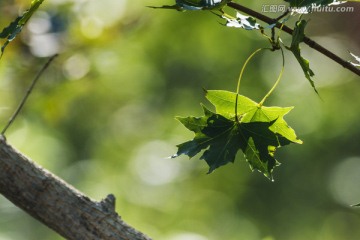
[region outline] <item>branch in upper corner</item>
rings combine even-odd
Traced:
[[[360,76],[360,69],[353,65],[349,62],[341,58],[335,54],[319,44],[309,38],[305,36],[303,40],[303,42],[312,48],[326,56],[342,66],[347,69],[359,76]],[[226,4],[229,6],[229,7],[247,14],[264,22],[270,24],[275,24],[275,28],[280,28],[285,32],[291,35],[293,34],[293,29],[290,28],[285,25],[283,25],[280,23],[275,19],[270,18],[260,13],[239,4],[232,2],[230,2]]]

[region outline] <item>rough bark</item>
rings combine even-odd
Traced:
[[[65,182],[61,179],[38,165],[17,151],[8,144],[3,136],[0,136],[0,193],[17,206],[35,218],[67,239],[86,240],[98,239],[137,240],[149,240],[150,238],[123,222],[120,217],[115,211],[115,197],[110,194],[103,200],[99,202],[92,200]]]

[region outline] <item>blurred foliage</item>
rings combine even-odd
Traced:
[[[153,1],[95,1],[53,0],[44,2],[15,40],[8,47],[0,63],[0,121],[4,126],[33,77],[48,57],[59,51],[60,55],[43,76],[21,115],[6,135],[9,142],[38,163],[61,177],[92,198],[99,200],[111,192],[117,196],[117,210],[124,220],[155,239],[177,240],[256,239],[300,239],[317,239],[336,240],[360,238],[360,220],[359,209],[348,206],[360,201],[359,179],[360,157],[359,78],[307,47],[302,47],[302,54],[311,61],[321,101],[304,79],[303,72],[290,52],[286,57],[285,72],[281,83],[267,103],[295,107],[286,120],[293,127],[304,142],[303,146],[291,146],[277,153],[283,164],[273,172],[276,180],[273,184],[258,173],[252,174],[243,157],[239,155],[234,163],[207,175],[207,165],[202,161],[188,161],[186,157],[167,159],[177,151],[175,145],[193,136],[174,119],[175,115],[201,115],[200,101],[205,103],[202,88],[234,91],[240,68],[247,57],[255,49],[269,45],[258,33],[222,26],[217,18],[209,12],[181,12],[149,9],[144,6],[170,4],[161,0]],[[326,13],[312,15],[305,33],[346,58],[349,50],[358,56],[360,51],[357,31],[359,20],[358,5],[354,12],[338,14]],[[31,218],[1,196],[0,203],[0,239],[62,239],[53,232]],[[274,82],[281,67],[280,54],[267,53],[256,57],[244,74],[241,93],[259,101]],[[5,27],[28,7],[29,1],[0,1],[0,25]],[[245,1],[245,5],[260,11],[262,2]]]

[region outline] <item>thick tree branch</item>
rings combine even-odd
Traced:
[[[304,38],[304,43],[308,45],[310,47],[323,54],[345,68],[351,71],[357,75],[360,76],[360,68],[358,68],[353,65],[349,62],[341,58],[332,52],[320,45],[314,41],[307,37]],[[271,24],[277,23],[275,27],[280,28],[283,29],[281,30],[291,35],[293,34],[293,29],[290,28],[284,25],[285,26],[283,26],[274,19],[268,17],[260,13],[239,4],[232,2],[230,2],[226,5],[232,8],[247,14],[266,23]]]
[[[7,144],[4,137],[0,134],[0,193],[16,205],[38,220],[46,225],[67,239],[74,240],[95,240],[100,239],[113,240],[149,240],[151,239],[123,222],[120,217],[115,211],[115,197],[110,195],[99,203],[90,199],[59,178],[44,169],[15,150]]]

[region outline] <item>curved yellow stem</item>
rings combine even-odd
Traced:
[[[241,70],[238,80],[236,93],[239,94],[240,88],[240,83],[245,69],[248,63],[256,54],[262,50],[266,49],[268,48],[260,48],[256,50],[247,58],[247,59],[244,64]]]
[[[282,56],[282,67],[279,75],[274,85],[273,86],[260,102],[259,105],[260,106],[264,105],[263,104],[266,100],[272,93],[275,89],[279,83],[282,77],[284,70],[285,61],[283,49],[281,48],[280,48]]]
[[[237,113],[238,97],[240,89],[240,83],[245,69],[248,63],[256,54],[262,50],[267,49],[269,48],[260,48],[256,50],[248,57],[243,66],[240,73],[237,84],[236,96],[235,103],[235,121],[238,122],[239,122],[238,114]]]

